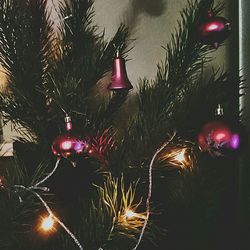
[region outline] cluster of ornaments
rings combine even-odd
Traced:
[[[237,126],[230,125],[223,119],[223,111],[220,106],[217,110],[217,115],[215,120],[204,125],[198,136],[198,143],[201,150],[208,152],[213,156],[223,156],[229,153],[238,151],[241,146],[241,136]],[[91,144],[88,138],[83,138],[79,135],[73,132],[72,127],[72,122],[70,117],[66,116],[65,120],[66,126],[66,132],[58,136],[53,142],[52,147],[52,151],[55,156],[71,159],[78,155],[86,155],[90,156],[97,155],[100,159],[100,155]],[[231,25],[229,21],[223,17],[215,16],[212,11],[208,11],[207,16],[200,21],[197,31],[198,35],[198,40],[204,44],[213,46],[214,48],[218,48],[221,43],[227,39],[231,31]],[[134,88],[128,78],[126,69],[125,60],[121,55],[119,48],[116,48],[116,55],[113,61],[112,75],[110,84],[108,86],[108,90],[113,91],[127,91]]]
[[[241,150],[243,145],[244,135],[244,131],[242,125],[230,122],[227,121],[224,116],[222,107],[219,105],[216,111],[216,115],[214,120],[207,123],[203,126],[198,136],[198,142],[200,149],[204,152],[208,152],[211,156],[216,157],[223,157],[227,156],[228,157],[233,156]]]
[[[102,145],[100,145],[102,150],[95,145],[91,143],[89,138],[85,138],[75,133],[72,129],[72,122],[70,116],[66,115],[65,120],[66,128],[66,132],[56,137],[52,144],[52,151],[55,156],[60,157],[66,158],[71,160],[78,155],[83,155],[96,158],[103,162],[107,161],[103,157],[103,148],[106,148]],[[113,61],[112,74],[111,81],[108,86],[108,90],[113,91],[127,91],[133,88],[131,83],[128,78],[126,69],[125,60],[121,55],[120,48],[116,48],[116,55]],[[106,140],[106,137],[101,143],[106,143],[108,147],[112,148],[113,144],[110,140]]]
[[[225,18],[220,16],[214,16],[213,12],[209,11],[207,14],[207,17],[203,18],[200,22],[198,26],[198,40],[204,44],[213,46],[213,47],[217,49],[221,43],[223,43],[229,36],[231,32],[231,25],[229,21]]]
[[[223,112],[223,108],[219,104],[215,115],[214,120],[207,122],[202,128],[198,136],[198,145],[202,152],[208,152],[211,156],[215,157],[219,157],[232,156],[239,152],[243,146],[244,131],[243,127],[240,123],[236,124],[229,121],[225,118]],[[206,45],[210,45],[216,49],[228,38],[231,32],[231,25],[229,21],[225,18],[220,16],[215,16],[212,11],[208,11],[207,16],[202,18],[199,23],[197,31],[198,41]]]

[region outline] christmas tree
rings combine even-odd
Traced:
[[[227,249],[237,249],[237,230],[231,228],[237,225],[237,205],[233,204],[237,199],[236,177],[238,152],[243,143],[242,130],[239,123],[238,98],[236,91],[242,85],[239,77],[216,69],[212,72],[208,70],[211,55],[230,34],[230,23],[220,15],[223,9],[223,5],[215,5],[212,0],[189,0],[182,12],[170,42],[165,47],[165,61],[157,65],[157,74],[153,80],[143,78],[133,96],[129,90],[133,88],[126,74],[125,60],[133,46],[133,38],[130,33],[130,28],[122,23],[113,38],[108,42],[93,21],[94,12],[92,0],[61,0],[58,9],[59,20],[53,20],[47,6],[47,0],[2,0],[0,4],[0,61],[9,82],[0,97],[0,108],[5,122],[11,122],[21,136],[14,143],[15,154],[12,168],[1,169],[0,186],[0,250],[63,249],[115,250],[140,249],[202,250],[221,249],[227,244]],[[107,89],[102,87],[105,81],[111,82]]]

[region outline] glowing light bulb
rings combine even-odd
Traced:
[[[186,153],[186,149],[182,149],[179,153],[177,153],[175,157],[174,157],[176,161],[184,163],[186,160],[186,156],[185,158]]]
[[[55,222],[53,218],[51,217],[53,216],[49,216],[47,217],[42,219],[41,228],[42,230],[46,232],[51,231],[54,227]]]
[[[125,217],[129,219],[130,219],[137,216],[138,215],[131,210],[127,209],[125,213]]]

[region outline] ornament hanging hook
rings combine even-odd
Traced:
[[[123,41],[120,45],[115,45],[117,44],[113,43],[113,47],[115,48],[115,55],[117,58],[121,56],[121,50],[125,44]]]
[[[223,116],[224,114],[224,110],[222,105],[220,104],[218,104],[216,110],[215,111],[215,115],[219,116]]]

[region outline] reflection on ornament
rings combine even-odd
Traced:
[[[92,155],[94,151],[91,149],[88,151],[89,155]]]
[[[72,146],[72,142],[70,141],[66,141],[62,142],[60,146],[62,150],[69,150]]]
[[[238,149],[240,145],[240,138],[238,134],[233,134],[231,138],[230,145],[233,149]]]
[[[54,226],[55,222],[53,218],[51,217],[53,216],[48,216],[44,218],[42,218],[41,227],[40,225],[41,230],[42,230],[47,233],[53,231],[55,229]]]
[[[214,133],[214,136],[215,140],[220,141],[225,140],[229,140],[230,138],[230,132],[225,130],[226,131],[218,131]]]
[[[207,31],[214,31],[219,28],[219,25],[217,24],[213,24],[213,23],[207,27]]]

